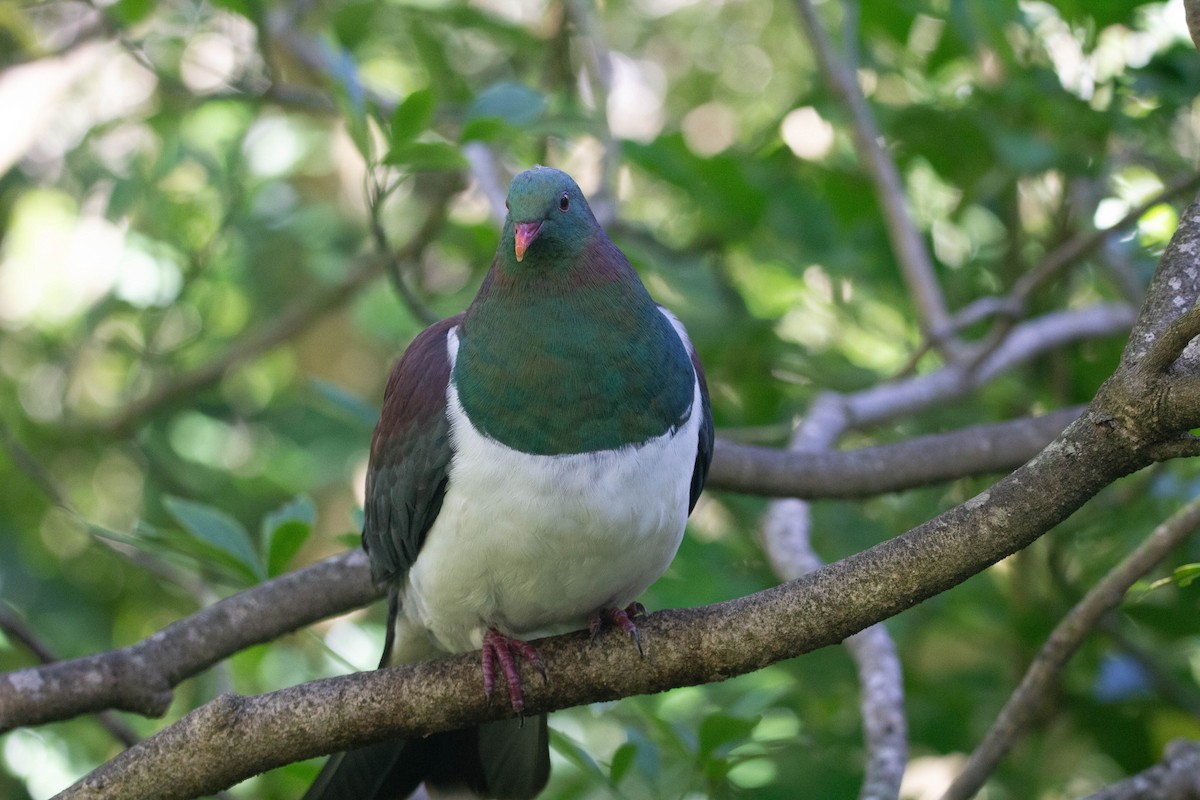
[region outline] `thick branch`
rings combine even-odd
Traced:
[[[370,584],[365,554],[354,551],[262,584],[219,602],[124,649],[23,670],[0,676],[0,734],[19,725],[40,724],[72,717],[79,714],[113,708],[154,716],[163,714],[171,701],[173,686],[233,653],[348,609],[363,605],[381,595]]]
[[[942,800],[966,800],[974,795],[1044,706],[1047,696],[1054,688],[1063,668],[1104,616],[1118,606],[1134,582],[1146,574],[1200,525],[1200,500],[1194,500],[1175,513],[1091,589],[1086,595],[1056,627],[969,761],[943,796]]]

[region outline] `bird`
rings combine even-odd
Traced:
[[[362,538],[375,582],[388,588],[389,621],[381,666],[480,649],[484,689],[490,697],[502,677],[515,717],[414,740],[385,742],[332,756],[304,798],[310,800],[406,797],[423,782],[429,790],[498,798],[533,798],[544,788],[550,772],[546,715],[526,720],[518,663],[523,660],[546,673],[531,639],[587,627],[595,635],[608,624],[629,632],[641,652],[635,619],[644,610],[636,599],[672,562],[708,473],[715,435],[703,367],[681,322],[653,300],[632,265],[602,229],[577,183],[560,169],[538,166],[515,175],[508,188],[504,228],[491,266],[468,309],[425,329],[410,344],[390,375],[369,453]]]

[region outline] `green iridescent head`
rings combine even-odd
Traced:
[[[517,262],[544,264],[576,255],[599,227],[579,187],[569,175],[557,169],[539,166],[516,175],[510,185],[506,203],[508,210],[501,247],[507,263],[511,256]]]

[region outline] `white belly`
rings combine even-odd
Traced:
[[[407,578],[402,600],[403,614],[409,625],[424,629],[441,649],[457,652],[479,648],[488,626],[525,639],[584,627],[589,613],[630,603],[668,568],[682,538],[688,512],[690,484],[697,449],[701,402],[697,384],[690,417],[682,428],[638,446],[592,454],[544,456],[521,453],[481,434],[466,417],[453,386],[448,391],[448,409],[455,452],[443,505]],[[452,364],[458,345],[452,330],[447,340]]]

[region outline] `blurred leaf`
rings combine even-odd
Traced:
[[[390,119],[391,143],[393,148],[406,143],[417,137],[428,125],[432,117],[435,105],[435,96],[431,89],[426,88],[414,92],[398,105]]]
[[[259,0],[213,0],[215,6],[234,12],[249,19],[254,19],[260,10]]]
[[[717,712],[707,716],[700,724],[699,733],[699,756],[702,762],[713,757],[719,749],[748,739],[762,717],[745,718],[735,717],[721,712]]]
[[[357,548],[362,546],[361,533],[351,532],[340,534],[334,539],[340,544],[348,548]]]
[[[316,516],[316,510],[312,500],[306,494],[295,498],[263,518],[261,540],[266,551],[267,576],[274,577],[285,571],[310,535]]]
[[[546,104],[546,99],[542,94],[522,84],[503,82],[489,87],[479,94],[468,108],[468,120],[489,119],[499,119],[517,128],[529,125],[541,116]]]
[[[341,416],[355,424],[369,430],[373,429],[379,418],[379,409],[374,405],[365,402],[360,398],[329,382],[317,379],[310,379],[309,385],[321,399],[325,401]]]
[[[192,536],[226,554],[245,569],[251,578],[261,579],[265,576],[265,572],[248,533],[239,522],[222,510],[208,505],[180,498],[167,496],[163,501],[168,511]]]
[[[584,748],[571,738],[551,727],[550,732],[550,744],[551,748],[580,769],[603,778],[604,774],[600,767]]]
[[[371,0],[366,0],[362,2],[350,2],[338,5],[332,16],[332,27],[338,42],[348,50],[353,50],[373,32],[373,23],[380,3]]]
[[[461,142],[480,141],[490,141],[498,139],[512,130],[511,126],[501,119],[493,117],[469,119],[463,127],[460,136]]]
[[[437,142],[412,142],[391,148],[384,162],[394,166],[405,167],[413,171],[436,171],[464,169],[468,166],[467,161],[455,147],[449,144]]]
[[[619,746],[612,756],[610,764],[609,779],[613,785],[618,784],[635,762],[638,749],[634,742],[629,741]]]
[[[1173,579],[1176,584],[1181,587],[1187,587],[1200,577],[1200,563],[1192,563],[1175,568],[1173,575]]]
[[[154,0],[119,0],[108,7],[108,12],[118,21],[124,25],[132,25],[141,21],[158,5]]]

